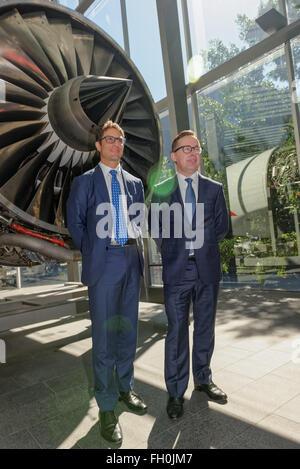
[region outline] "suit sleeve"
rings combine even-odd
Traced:
[[[137,203],[141,204],[142,206],[141,213],[141,217],[139,222],[138,223],[138,227],[141,229],[142,233],[144,229],[145,217],[145,206],[144,193],[144,189],[142,181],[141,180],[138,186]]]
[[[159,250],[161,250],[162,242],[162,214],[160,209],[159,211],[159,206],[161,202],[158,196],[153,194],[150,204],[148,212],[148,229],[150,236],[155,242]]]
[[[73,180],[71,189],[67,203],[67,227],[72,238],[75,244],[80,251],[82,247],[82,241],[87,228],[86,216],[87,212],[88,188],[85,180],[81,177],[78,177]]]
[[[216,238],[218,243],[222,241],[227,233],[229,229],[228,211],[227,208],[223,188],[220,184],[219,190],[217,196],[215,207],[215,226]]]

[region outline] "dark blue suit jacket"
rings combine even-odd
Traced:
[[[102,238],[97,235],[96,229],[97,225],[102,218],[108,215],[105,211],[101,216],[96,213],[99,204],[104,203],[110,203],[110,199],[105,180],[101,167],[99,165],[78,177],[74,178],[67,203],[67,226],[74,242],[82,254],[82,281],[86,286],[91,286],[100,280],[105,268],[107,250],[106,248],[111,241],[111,233],[106,238]],[[129,208],[132,203],[144,203],[144,194],[142,181],[122,169],[122,174],[124,186],[127,197],[127,207]],[[136,237],[142,275],[144,265],[143,248],[143,244],[141,232],[141,227],[135,224],[134,215],[128,215],[132,222]]]
[[[218,243],[222,241],[228,231],[228,214],[222,184],[200,175],[199,174],[198,194],[197,203],[204,203],[204,241],[202,247],[194,250],[198,270],[200,278],[204,283],[218,283],[222,276],[220,257],[220,253]],[[166,284],[174,284],[179,283],[182,279],[189,254],[189,250],[186,246],[187,239],[184,234],[183,224],[184,216],[184,206],[176,174],[174,177],[170,178],[155,186],[151,203],[157,203],[161,204],[165,202],[169,205],[176,203],[180,204],[182,212],[182,237],[177,238],[174,231],[174,217],[172,211],[170,219],[170,238],[163,237],[163,232],[165,228],[162,224],[162,211],[159,211],[158,217],[159,221],[159,235],[155,240],[161,251],[163,270],[163,282]],[[150,207],[149,213],[148,224],[151,232],[151,214],[154,209]],[[193,230],[196,230],[195,215],[193,221]]]

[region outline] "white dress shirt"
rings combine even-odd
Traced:
[[[188,186],[188,185],[186,181],[184,180],[188,178],[182,174],[178,172],[177,171],[177,176],[180,190],[183,202],[184,204],[185,202],[186,191]],[[189,176],[192,180],[192,187],[195,193],[196,204],[197,203],[198,197],[199,174],[197,170],[196,172]]]
[[[130,238],[134,237],[130,221],[127,218],[128,214],[127,207],[127,196],[125,190],[122,176],[121,172],[121,168],[120,164],[115,168],[114,168],[117,172],[117,179],[120,185],[121,192],[122,196],[122,203],[124,216],[127,221],[127,225],[128,237]],[[112,175],[110,172],[113,168],[106,165],[100,161],[99,164],[103,173],[110,199],[110,203],[112,203],[112,194],[111,187]],[[115,230],[113,225],[112,236],[112,240],[115,240]]]

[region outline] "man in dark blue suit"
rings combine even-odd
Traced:
[[[228,215],[222,185],[199,174],[201,150],[200,144],[194,132],[187,130],[182,132],[173,140],[171,157],[176,165],[177,174],[155,186],[149,213],[150,233],[161,250],[163,273],[165,307],[168,320],[168,330],[165,345],[165,378],[169,396],[167,411],[170,418],[178,419],[183,413],[183,396],[188,385],[189,377],[189,312],[190,302],[193,302],[194,325],[192,365],[195,389],[206,392],[211,399],[224,403],[227,398],[226,394],[213,383],[210,363],[214,347],[214,331],[218,289],[221,276],[220,253],[218,244],[228,232]]]
[[[132,206],[143,209],[144,195],[142,181],[120,168],[120,161],[123,154],[125,139],[123,129],[117,124],[109,121],[100,129],[95,146],[100,153],[101,161],[95,168],[74,179],[67,203],[67,223],[68,229],[76,245],[82,251],[82,282],[88,286],[90,313],[92,324],[93,362],[95,385],[95,395],[100,411],[101,434],[106,440],[116,443],[122,442],[122,432],[114,410],[119,399],[125,402],[128,408],[142,415],[148,410],[146,404],[133,390],[133,363],[136,351],[138,308],[140,281],[144,266],[143,250],[140,217],[135,217],[137,210],[131,211]]]

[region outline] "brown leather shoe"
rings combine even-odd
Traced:
[[[211,399],[217,402],[223,403],[227,402],[227,395],[216,385],[211,381],[209,384],[196,384],[195,382],[195,390],[205,392],[208,396]]]
[[[183,405],[184,401],[183,397],[169,397],[169,399],[167,405],[167,413],[170,419],[175,420],[179,418],[183,415]]]
[[[113,443],[118,444],[122,443],[122,433],[121,428],[118,422],[118,420],[113,411],[107,411],[101,412],[100,410],[100,416],[101,434],[105,440]]]
[[[141,397],[136,393],[132,390],[128,392],[119,392],[119,400],[123,401],[129,409],[139,414],[140,415],[144,415],[147,411],[147,406]]]

